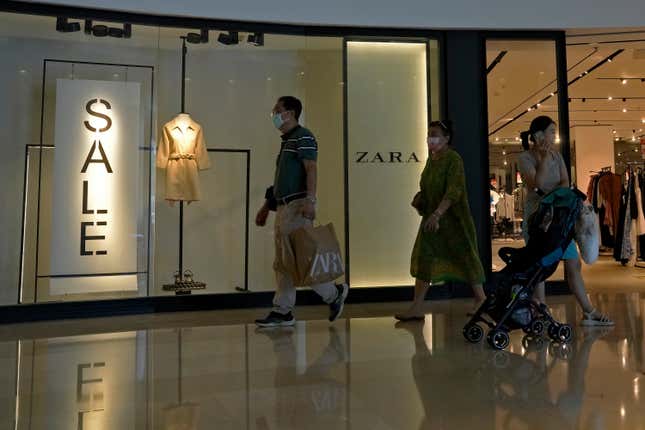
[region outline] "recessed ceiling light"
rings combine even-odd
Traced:
[[[628,79],[624,79],[620,82],[624,85],[626,85],[628,81],[626,80]]]

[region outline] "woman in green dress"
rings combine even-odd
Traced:
[[[448,121],[436,121],[429,124],[428,141],[429,156],[420,181],[420,192],[416,195],[412,204],[422,217],[411,260],[411,274],[416,280],[415,285],[414,300],[410,308],[404,313],[395,315],[397,319],[403,321],[424,319],[423,305],[426,294],[430,286],[452,281],[467,283],[472,286],[475,298],[475,306],[481,304],[486,298],[482,285],[485,279],[483,267],[479,258],[475,228],[468,202],[463,162],[459,154],[451,148],[452,128]]]

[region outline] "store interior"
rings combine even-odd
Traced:
[[[598,215],[602,238],[599,261],[593,266],[585,267],[586,272],[598,270],[605,284],[615,283],[615,277],[625,273],[637,284],[639,268],[645,276],[645,253],[642,193],[643,170],[645,157],[645,30],[569,31],[566,39],[572,178],[572,183],[587,194]],[[551,41],[489,40],[487,44],[489,129],[493,271],[501,270],[503,263],[496,253],[502,246],[520,247],[524,245],[521,233],[525,188],[518,173],[518,156],[522,151],[520,133],[528,129],[531,121],[537,116],[546,115],[558,121],[555,42]],[[564,274],[561,266],[552,279],[563,279]],[[556,146],[561,141],[557,135]]]

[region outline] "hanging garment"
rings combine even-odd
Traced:
[[[514,198],[515,212],[515,218],[519,219],[523,219],[523,212],[525,204],[527,192],[525,186],[521,185],[513,191]]]
[[[513,196],[505,193],[502,193],[498,202],[496,206],[497,219],[507,219],[511,220],[514,219],[515,213],[515,202]]]
[[[622,203],[620,209],[620,213],[614,255],[615,259],[625,264],[631,259],[634,249],[632,246],[632,227],[635,224],[632,215],[632,198],[634,195],[633,190],[634,184],[631,175],[630,175],[623,193]]]
[[[490,213],[491,217],[495,217],[496,211],[496,206],[499,201],[501,197],[500,194],[495,191],[491,189],[490,192]]]
[[[639,176],[635,176],[633,180],[634,180],[635,209],[636,213],[637,227],[636,231],[638,236],[645,235],[645,212],[643,206],[643,198],[641,185]]]
[[[603,173],[601,174],[592,176],[587,191],[587,195],[588,199],[597,211],[605,208],[605,214],[602,221],[601,227],[606,226],[612,236],[616,237],[619,224],[621,201],[623,190],[621,175],[610,173]]]
[[[199,170],[204,170],[210,168],[210,162],[203,135],[202,127],[187,114],[182,113],[164,125],[161,140],[158,145],[156,163],[157,167],[166,170],[166,180],[165,199],[169,201],[183,201],[188,202],[201,200],[199,177]]]

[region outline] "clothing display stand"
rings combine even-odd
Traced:
[[[193,279],[193,273],[189,270],[184,271],[183,259],[184,213],[184,201],[180,199],[179,212],[179,255],[178,270],[175,274],[175,280],[173,284],[167,284],[163,285],[163,291],[174,291],[176,295],[187,295],[191,294],[192,290],[206,289],[206,283],[195,281]],[[185,104],[186,63],[187,51],[186,36],[181,36],[182,43],[181,72],[181,113],[186,115]]]

